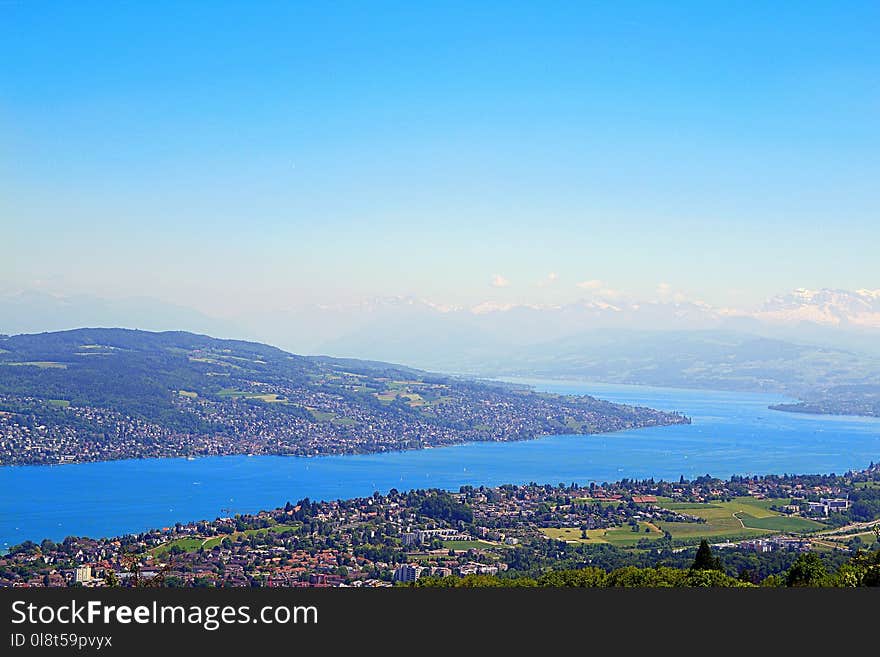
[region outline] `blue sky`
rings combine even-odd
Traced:
[[[221,314],[315,302],[336,303],[377,296],[410,295],[447,303],[566,301],[605,289],[649,299],[670,290],[715,304],[751,304],[793,287],[880,288],[880,51],[878,3],[538,2],[435,3],[102,3],[20,2],[0,0],[0,241],[0,291],[31,289],[110,296],[151,296]]]

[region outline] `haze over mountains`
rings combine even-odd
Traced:
[[[361,357],[380,357],[398,361],[412,360],[406,344],[428,338],[460,348],[489,347],[500,342],[515,345],[545,342],[600,328],[647,330],[734,330],[810,344],[823,344],[845,349],[880,352],[880,290],[799,289],[770,298],[758,308],[721,308],[670,293],[664,298],[643,301],[598,289],[588,290],[579,301],[561,304],[503,303],[488,301],[469,306],[443,304],[413,297],[381,297],[350,304],[316,305],[286,305],[279,299],[278,309],[217,317],[183,306],[147,297],[108,299],[90,295],[63,296],[36,290],[0,294],[0,332],[11,334],[70,329],[86,325],[137,328],[148,330],[187,330],[225,336],[263,339],[300,352]]]
[[[135,328],[143,330],[172,330],[181,327],[192,332],[236,337],[242,332],[242,327],[231,321],[210,317],[191,308],[148,297],[130,297],[118,299],[108,299],[93,295],[83,294],[68,296],[52,294],[38,290],[27,290],[14,293],[0,294],[0,332],[9,335],[67,330],[88,326]]]
[[[463,366],[472,352],[485,360],[494,360],[496,356],[506,357],[511,350],[540,345],[542,351],[552,350],[550,343],[598,330],[631,331],[732,331],[803,344],[824,346],[851,351],[880,352],[880,291],[797,291],[772,298],[756,311],[716,308],[704,303],[678,299],[644,302],[621,299],[588,298],[574,303],[559,305],[504,305],[484,303],[470,308],[444,307],[413,299],[385,299],[360,307],[337,307],[320,309],[325,315],[346,328],[342,335],[330,337],[318,346],[319,351],[334,354],[362,354],[424,366],[439,367]]]
[[[857,396],[859,412],[864,411],[864,393],[876,398],[880,377],[880,290],[797,290],[773,297],[756,310],[719,308],[671,294],[666,298],[644,302],[596,289],[579,301],[557,305],[483,303],[468,307],[444,305],[407,297],[381,298],[350,305],[316,305],[217,319],[187,308],[148,299],[105,300],[92,297],[57,297],[41,293],[0,296],[0,331],[10,334],[70,328],[85,325],[125,326],[153,330],[189,330],[230,337],[265,341],[297,352],[386,361],[432,370],[488,377],[507,376],[570,377],[609,382],[787,393],[833,412],[828,398]]]

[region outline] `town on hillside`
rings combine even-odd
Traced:
[[[297,356],[267,345],[219,339],[180,332],[162,333],[116,329],[81,329],[62,332],[0,338],[0,465],[40,465],[141,458],[261,454],[306,456],[368,453],[427,448],[473,441],[507,442],[561,434],[591,434],[691,422],[683,414],[608,402],[585,395],[545,394],[520,386],[437,375],[385,363]]]
[[[880,466],[872,464],[866,470],[838,475],[778,475],[717,479],[707,475],[691,481],[624,480],[600,484],[540,484],[464,487],[454,493],[438,490],[391,491],[362,498],[320,502],[304,499],[273,510],[189,523],[110,538],[69,537],[61,541],[23,542],[0,558],[0,587],[124,586],[209,587],[375,587],[490,576],[507,585],[559,570],[597,568],[608,572],[623,568],[688,567],[701,540],[710,543],[726,576],[744,583],[774,582],[802,554],[814,554],[831,573],[858,554],[880,550]]]

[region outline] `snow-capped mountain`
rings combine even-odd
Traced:
[[[177,308],[161,308],[149,300],[135,299],[109,302],[83,297],[54,297],[35,293],[0,296],[0,333],[26,332],[91,325],[122,326],[133,328],[187,328],[228,337],[262,340],[296,352],[362,357],[438,368],[464,356],[481,357],[498,354],[498,358],[527,346],[549,343],[595,330],[676,331],[732,330],[802,343],[831,345],[857,350],[879,352],[876,330],[880,329],[880,290],[800,289],[770,298],[760,309],[720,308],[687,299],[641,300],[615,295],[612,299],[590,294],[570,303],[520,303],[492,300],[466,305],[455,305],[409,296],[381,297],[343,304],[293,306],[235,317],[236,326]]]
[[[863,289],[852,291],[825,288],[817,290],[799,288],[787,294],[773,297],[754,316],[758,319],[771,322],[810,322],[822,325],[845,326],[865,328],[880,328],[880,289],[873,290]]]

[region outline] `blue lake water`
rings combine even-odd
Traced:
[[[235,456],[195,459],[148,459],[56,466],[0,467],[0,550],[23,540],[61,539],[68,535],[108,536],[167,526],[175,522],[216,518],[230,508],[234,514],[272,508],[307,497],[318,500],[364,496],[380,490],[434,487],[454,489],[466,484],[604,482],[627,478],[675,479],[708,474],[721,477],[739,474],[846,472],[880,460],[880,419],[793,414],[768,410],[768,404],[785,400],[778,396],[569,382],[520,380],[545,391],[592,394],[603,399],[684,412],[694,423],[589,436],[558,436],[514,443],[478,443],[418,451],[311,458],[263,456]]]

